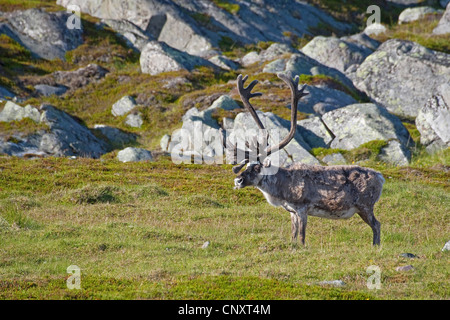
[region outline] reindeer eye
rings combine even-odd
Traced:
[[[259,173],[261,170],[261,165],[257,164],[254,166],[254,170]]]

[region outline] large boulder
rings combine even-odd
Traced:
[[[150,35],[145,33],[145,31],[140,28],[130,21],[124,20],[104,19],[101,21],[113,29],[123,38],[124,38],[128,45],[132,48],[140,52],[150,40],[156,40]]]
[[[125,22],[121,22],[122,26],[114,25],[120,33],[124,33],[128,32],[128,37],[134,35],[144,39],[137,30],[140,30],[149,40],[154,39],[164,42],[173,47],[191,54],[198,54],[204,51],[208,50],[217,45],[220,36],[209,33],[205,33],[198,25],[192,17],[175,2],[158,0],[139,0],[131,2],[123,0],[96,0],[92,1],[76,0],[57,0],[57,4],[67,7],[70,5],[78,5],[82,11],[96,17],[107,20],[110,24],[112,20],[127,21],[135,25],[138,29],[125,26]]]
[[[363,33],[369,36],[372,35],[377,35],[385,33],[387,30],[387,29],[383,24],[375,22],[368,25],[367,26],[363,31]]]
[[[309,153],[310,147],[304,140],[299,131],[297,130],[293,139],[285,148],[275,153],[269,157],[272,162],[281,166],[289,164],[293,162],[300,162],[310,164],[319,164],[319,161]],[[232,143],[237,142],[237,146],[242,149],[246,141],[253,141],[251,140],[256,134],[260,138],[258,129],[259,129],[252,116],[247,112],[241,112],[235,118],[233,131],[227,136],[227,141]],[[277,116],[270,112],[262,113],[264,112],[257,111],[258,116],[269,134],[269,145],[277,145],[282,139],[288,135],[290,128],[290,122]],[[261,134],[265,134],[263,131]]]
[[[137,135],[133,133],[126,132],[117,128],[105,125],[99,124],[94,125],[94,129],[107,139],[110,144],[115,147],[124,145],[136,142]]]
[[[53,86],[45,84],[39,84],[34,86],[35,90],[41,95],[45,96],[58,95],[56,96],[62,95],[66,92],[68,88],[64,86]]]
[[[279,2],[266,0],[253,1],[250,3],[246,0],[237,0],[225,7],[218,5],[213,1],[196,0],[188,1],[138,0],[131,2],[124,0],[96,0],[92,1],[78,0],[58,0],[57,4],[67,7],[71,4],[80,6],[81,11],[102,19],[125,20],[131,22],[142,30],[145,34],[165,43],[174,48],[195,55],[199,55],[224,43],[235,42],[245,44],[256,43],[263,41],[285,42],[289,41],[287,34],[300,37],[312,34],[312,30],[319,30],[324,26],[329,26],[337,33],[349,32],[353,28],[350,24],[337,21],[330,15],[310,4],[293,0]]]
[[[208,61],[199,57],[193,56],[189,54],[173,48],[162,42],[152,41],[145,45],[141,53],[140,60],[141,72],[152,75],[156,75],[164,72],[186,70],[191,71],[197,66],[216,66]]]
[[[264,67],[263,72],[272,73],[278,73],[280,72],[289,74],[292,76],[304,74],[307,75],[325,75],[335,79],[348,87],[348,88],[356,90],[351,80],[342,72],[336,69],[328,67],[316,60],[308,56],[302,52],[298,52],[293,54],[289,57],[277,59],[268,64]]]
[[[395,114],[410,117],[416,117],[420,109],[426,102],[433,91],[442,83],[450,83],[450,54],[431,50],[411,41],[393,39],[385,42],[361,64],[354,75],[353,79],[356,87],[363,91],[375,102]]]
[[[77,120],[68,114],[50,105],[44,105],[40,106],[41,116],[40,121],[49,127],[50,131],[42,135],[40,146],[40,150],[55,156],[76,156],[94,158],[98,158],[102,155],[107,152],[108,147],[106,143],[99,139],[85,126]]]
[[[364,32],[360,32],[362,33],[359,33],[348,36],[341,37],[340,39],[344,41],[353,43],[357,45],[365,47],[373,51],[374,51],[379,47],[380,43],[380,42],[370,37],[366,34]]]
[[[436,35],[450,34],[450,4],[447,4],[447,6],[444,14],[438,24],[433,30],[432,33]]]
[[[329,67],[334,68],[344,73],[352,65],[358,65],[362,63],[366,57],[370,55],[373,51],[367,47],[358,45],[354,43],[345,41],[335,37],[330,37],[316,36],[301,49],[303,53],[312,58]]]
[[[348,105],[357,103],[357,101],[351,96],[339,90],[320,85],[318,86],[306,85],[305,93],[306,92],[310,93],[306,96],[299,102],[298,110],[302,112],[307,113],[322,115],[328,112]]]
[[[238,68],[238,64],[234,61],[222,55],[216,55],[208,59],[208,61],[221,68],[227,70],[237,70]]]
[[[309,118],[301,120],[297,122],[297,129],[303,138],[306,143],[312,148],[322,147],[323,148],[328,148],[334,137],[329,131],[324,124],[320,117],[314,116]]]
[[[40,114],[38,110],[30,105],[23,107],[20,106],[11,101],[7,101],[3,109],[0,113],[0,122],[4,122],[19,121],[25,118],[28,118],[32,120],[37,123],[41,122],[40,121]]]
[[[329,147],[347,150],[353,149],[367,142],[375,140],[397,140],[404,146],[408,146],[412,141],[407,130],[403,125],[400,119],[389,113],[384,108],[372,103],[367,103],[363,104],[354,104],[327,113],[322,116],[322,120],[335,137]]]
[[[191,162],[191,155],[196,156],[195,163],[202,163],[202,161],[215,161],[214,158],[221,158],[223,155],[223,141],[225,133],[213,116],[214,112],[220,109],[225,110],[233,110],[241,108],[229,95],[222,95],[212,103],[212,105],[205,110],[201,111],[194,107],[188,110],[182,119],[183,123],[182,128],[174,132],[171,137],[164,136],[164,150],[172,152],[173,156],[182,161]]]
[[[408,23],[411,22],[419,20],[425,17],[426,15],[431,14],[439,14],[443,13],[443,10],[439,9],[435,9],[431,7],[425,6],[420,7],[408,8],[407,8],[400,13],[398,20],[398,24]]]
[[[382,148],[378,157],[381,161],[392,164],[396,166],[404,166],[408,165],[411,159],[411,153],[409,149],[396,140],[390,140],[386,146]]]
[[[83,43],[82,34],[82,29],[73,28],[69,29],[66,24],[71,15],[63,11],[57,12],[47,12],[42,9],[33,8],[28,10],[20,11],[21,10],[3,13],[2,17],[5,19],[5,23],[0,23],[0,34],[4,33],[28,49],[34,56],[50,60],[57,58],[65,60],[65,53],[76,48]]]
[[[3,99],[8,100],[6,99],[11,99],[15,96],[14,93],[13,93],[7,89],[1,86],[0,87],[0,101],[1,103]]]
[[[426,146],[426,150],[430,153],[436,152],[436,151],[450,147],[450,87],[449,83],[444,83],[438,87],[433,95],[421,109],[416,119],[416,124],[417,128],[421,134],[420,141],[422,144]]]
[[[281,56],[285,54],[299,52],[287,44],[279,43],[272,43],[267,49],[263,50],[259,53],[255,51],[251,51],[241,58],[241,64],[245,66],[249,66],[257,62],[262,62],[271,61],[277,59]]]

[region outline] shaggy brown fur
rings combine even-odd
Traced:
[[[357,166],[332,166],[328,167],[296,163],[286,168],[280,168],[276,174],[272,175],[265,174],[265,168],[260,164],[250,164],[235,180],[236,188],[242,188],[246,186],[255,186],[262,192],[270,204],[282,207],[291,213],[293,240],[300,232],[300,240],[304,245],[307,216],[309,215],[332,219],[346,219],[351,217],[354,213],[358,213],[365,222],[370,225],[373,231],[373,245],[380,245],[380,224],[376,219],[373,212],[374,205],[381,195],[384,178],[380,173],[374,170]]]

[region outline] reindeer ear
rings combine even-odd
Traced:
[[[246,159],[242,161],[239,164],[239,165],[233,167],[232,169],[233,173],[237,175],[243,167],[247,164],[248,160]]]

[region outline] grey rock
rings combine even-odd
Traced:
[[[251,51],[241,58],[240,63],[245,67],[247,67],[251,65],[261,61],[261,59],[259,55],[256,51]]]
[[[143,125],[143,121],[142,117],[140,113],[132,113],[126,116],[125,123],[126,124],[131,127],[138,128],[139,128]]]
[[[265,0],[252,1],[251,3],[246,0],[237,0],[233,3],[239,6],[238,14],[232,14],[212,2],[201,0],[184,1],[180,0],[171,1],[157,0],[139,0],[132,6],[125,0],[96,0],[92,1],[76,0],[58,0],[57,3],[64,6],[71,4],[79,5],[82,11],[96,17],[104,19],[126,20],[133,23],[147,34],[179,50],[195,55],[200,55],[204,52],[218,46],[222,39],[230,39],[237,43],[244,44],[257,43],[261,41],[288,42],[285,33],[289,32],[294,36],[301,37],[322,26],[331,26],[336,33],[351,31],[351,24],[339,22],[323,11],[309,4],[292,0],[280,2]],[[207,23],[202,19],[198,19],[198,14],[207,17]]]
[[[43,157],[47,155],[46,153],[40,150],[38,144],[37,146],[34,140],[40,140],[40,134],[34,134],[27,137],[23,140],[19,141],[18,143],[14,143],[9,141],[4,141],[0,138],[0,154],[18,157],[27,157],[27,159],[38,157]]]
[[[186,70],[191,71],[197,66],[216,66],[207,60],[197,57],[191,55],[173,48],[162,42],[152,41],[146,44],[141,53],[140,60],[141,72],[152,75],[156,75],[164,72]]]
[[[355,64],[360,65],[372,52],[372,50],[366,47],[362,46],[333,37],[316,36],[301,49],[302,52],[308,56],[329,67],[345,72],[350,66]]]
[[[284,70],[286,61],[286,59],[280,59],[280,57],[289,54],[298,53],[298,50],[293,49],[291,46],[285,44],[279,43],[272,43],[267,49],[263,50],[258,54],[257,52],[250,52],[244,56],[241,60],[241,64],[244,66],[248,66],[253,64],[257,62],[261,63],[263,62],[275,60],[265,66],[263,72],[276,73]]]
[[[118,160],[122,162],[132,162],[147,161],[151,161],[154,159],[153,158],[150,151],[140,148],[139,148],[128,147],[118,152],[117,157]]]
[[[408,146],[412,141],[407,130],[403,125],[400,119],[389,113],[383,108],[371,103],[354,104],[323,114],[322,119],[327,127],[336,136],[329,147],[334,148],[338,148],[346,150],[350,150],[372,140],[388,140],[393,139],[398,140],[403,146]]]
[[[163,86],[162,87],[166,89],[177,89],[181,86],[188,85],[192,85],[192,84],[189,80],[184,77],[174,77],[166,79],[165,78]]]
[[[293,77],[297,75],[305,74],[306,75],[326,75],[331,77],[345,85],[349,88],[353,90],[357,91],[352,82],[345,74],[338,70],[333,68],[328,67],[313,59],[301,52],[292,54],[290,58],[286,60],[286,62],[284,70],[276,70],[276,72],[283,72],[289,74]]]
[[[411,153],[409,149],[396,140],[389,140],[387,146],[383,148],[378,156],[381,161],[398,166],[407,166],[411,159]]]
[[[0,102],[4,99],[11,99],[16,95],[13,93],[7,89],[1,86],[0,87]]]
[[[309,93],[307,96],[303,97],[299,104],[298,108],[300,112],[322,115],[328,112],[348,105],[357,103],[357,101],[351,96],[339,90],[333,89],[326,86],[315,86],[307,85],[305,91]]]
[[[20,106],[11,101],[7,101],[3,109],[0,113],[0,121],[3,122],[19,121],[25,118],[29,118],[38,124],[40,121],[40,114],[38,110],[30,105],[23,107]]]
[[[223,69],[228,70],[237,70],[239,66],[238,65],[237,63],[230,59],[222,55],[217,55],[207,60],[209,61],[215,65]]]
[[[265,73],[275,73],[284,72],[286,68],[287,59],[283,59],[278,59],[273,61],[269,63],[264,66],[263,71]]]
[[[211,242],[207,241],[203,243],[202,248],[203,249],[205,249],[209,247],[210,243]]]
[[[334,153],[332,154],[326,155],[326,156],[322,158],[322,162],[326,163],[328,165],[344,165],[348,163],[341,153]]]
[[[140,28],[133,23],[127,20],[103,19],[102,22],[109,26],[122,36],[130,47],[138,51],[141,51],[149,41],[154,40],[152,36],[147,34]]]
[[[450,251],[450,241],[447,241],[444,246],[444,247],[440,250],[444,252],[445,251]]]
[[[420,110],[416,119],[416,124],[417,128],[421,134],[420,140],[422,144],[426,146],[426,150],[430,153],[433,153],[439,150],[444,149],[450,146],[450,83],[442,83],[436,90],[432,97],[427,102],[424,107]]]
[[[108,141],[111,145],[116,146],[122,146],[130,143],[134,143],[135,142],[137,138],[136,134],[126,132],[117,128],[105,125],[100,124],[96,124],[95,126],[94,124],[94,129],[101,133]]]
[[[160,142],[160,146],[163,151],[168,151],[171,138],[171,136],[167,134],[166,134],[161,138]]]
[[[395,114],[410,117],[416,117],[421,107],[425,105],[430,96],[441,83],[450,83],[450,54],[431,50],[413,42],[402,40],[393,39],[385,42],[363,62],[357,70],[353,79],[356,87],[367,94],[371,99]]]
[[[399,255],[402,257],[411,259],[413,258],[417,258],[417,256],[411,253],[403,253]]]
[[[85,67],[80,68],[76,70],[70,71],[57,71],[51,74],[52,76],[57,83],[65,86],[71,89],[77,89],[85,86],[91,83],[97,83],[103,79],[109,71],[103,68],[96,64],[90,64]]]
[[[398,20],[398,24],[408,23],[422,19],[427,15],[430,14],[439,14],[443,13],[443,10],[439,9],[435,9],[431,7],[426,6],[422,6],[420,7],[408,8],[402,11],[399,16]]]
[[[270,61],[276,59],[285,54],[290,53],[295,53],[299,51],[286,44],[280,43],[272,43],[268,48],[264,50],[259,54],[260,60],[260,61],[264,62],[265,61]]]
[[[323,281],[319,282],[319,285],[325,286],[342,287],[343,287],[347,284],[344,281],[340,280],[333,280],[329,281]]]
[[[333,136],[328,130],[322,121],[319,117],[311,117],[306,119],[298,121],[297,124],[297,128],[306,143],[312,148],[322,147],[323,148],[327,148],[333,139]]]
[[[303,139],[300,133],[297,130],[293,139],[284,149],[279,151],[268,157],[275,166],[282,166],[294,162],[300,162],[310,164],[319,164],[319,161],[309,153],[310,147]],[[257,131],[259,128],[251,116],[248,112],[241,112],[236,117],[234,123],[234,129],[227,137],[227,141],[232,143],[236,141],[239,149],[244,149],[245,141],[250,141],[255,136],[266,133]],[[257,111],[257,113],[262,123],[269,134],[269,145],[277,145],[283,138],[287,136],[290,128],[290,122],[277,116],[270,112],[264,113]]]
[[[38,93],[44,96],[58,95],[57,96],[64,94],[67,90],[67,88],[63,86],[52,86],[44,84],[37,84],[39,85],[35,85],[34,87]]]
[[[3,17],[7,21],[0,26],[0,34],[4,33],[32,52],[34,56],[50,60],[57,58],[65,60],[65,53],[76,48],[83,43],[82,34],[82,29],[71,29],[67,28],[66,24],[71,14],[62,11],[58,12],[47,12],[42,9],[35,8],[22,11],[18,10],[4,13]]]
[[[365,28],[363,32],[367,35],[378,35],[386,32],[387,30],[385,26],[379,23],[372,23]]]
[[[396,268],[396,271],[401,272],[405,272],[414,270],[414,267],[411,265],[407,265],[405,266],[400,266]]]
[[[196,24],[194,19],[178,4],[170,1],[152,0],[139,0],[131,6],[127,0],[96,0],[92,1],[72,0],[58,0],[57,4],[67,7],[68,5],[72,4],[78,5],[81,11],[102,19],[115,20],[124,20],[132,23],[141,30],[146,36],[166,43],[170,46],[192,54],[196,54],[210,49],[216,45],[219,39],[218,34],[206,33]],[[140,34],[133,32],[134,36]]]
[[[437,26],[433,29],[432,33],[435,35],[439,35],[448,34],[450,33],[450,5],[447,5],[446,9],[444,13]]]
[[[83,157],[98,158],[107,151],[108,147],[106,143],[94,136],[90,130],[78,121],[68,114],[50,105],[44,105],[40,106],[41,114],[41,122],[45,124],[49,127],[50,131],[42,136],[40,144],[40,150],[55,156],[78,156]]]
[[[206,125],[215,129],[219,129],[219,125],[218,125],[216,120],[212,118],[212,113],[218,109],[228,110],[227,111],[231,110],[240,109],[241,107],[228,95],[222,95],[212,103],[210,107],[209,107],[203,111],[199,111],[195,108],[190,109],[183,117],[183,122],[192,121],[200,121]]]
[[[228,95],[222,95],[211,104],[207,109],[200,111],[194,107],[188,110],[182,118],[183,124],[181,130],[174,132],[169,143],[168,151],[171,152],[174,147],[178,145],[177,150],[182,146],[185,157],[190,152],[194,154],[201,159],[203,157],[211,158],[223,155],[223,146],[222,142],[224,134],[216,120],[212,116],[213,112],[219,108],[225,110],[233,110],[241,107]]]
[[[357,45],[366,47],[374,51],[379,47],[380,43],[380,42],[370,37],[366,34],[363,32],[348,36],[342,37],[339,39],[349,42],[353,43]]]
[[[111,111],[111,113],[115,116],[121,116],[126,114],[133,110],[136,106],[136,104],[135,99],[131,96],[126,95],[113,104]]]
[[[229,118],[225,117],[222,120],[222,126],[224,130],[232,130],[234,127],[234,119]]]

